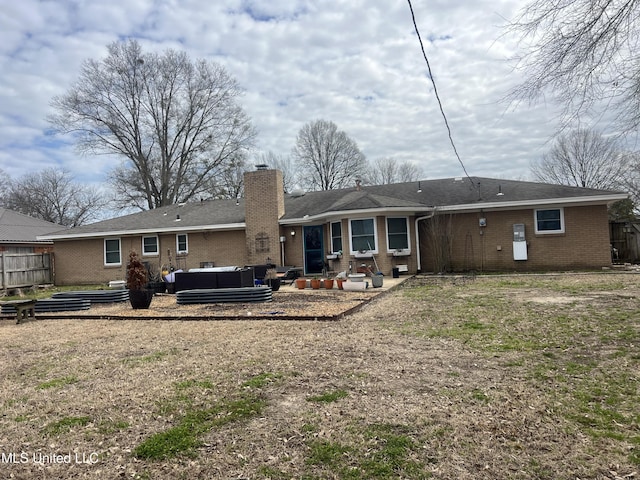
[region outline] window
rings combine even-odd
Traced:
[[[342,241],[341,222],[333,222],[330,224],[331,232],[331,252],[337,253],[343,250],[342,245]]]
[[[184,254],[188,253],[188,241],[187,234],[177,234],[176,237],[176,252],[179,254]]]
[[[535,230],[536,234],[541,234],[564,233],[564,213],[562,208],[556,208],[554,209],[541,209],[535,210]]]
[[[376,245],[376,236],[374,219],[371,218],[367,219],[350,220],[351,252],[354,253],[360,251],[370,250],[377,254]]]
[[[158,238],[157,236],[147,236],[142,238],[142,251],[143,255],[158,255],[159,251]]]
[[[120,241],[119,237],[114,239],[105,239],[104,244],[104,261],[105,265],[121,265],[121,250]]]
[[[396,217],[398,218],[387,217],[387,234],[388,250],[393,251],[401,249],[405,250],[409,250],[409,236],[408,219],[405,217]]]

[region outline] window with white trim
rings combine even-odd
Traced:
[[[564,212],[563,208],[555,208],[551,209],[536,209],[534,213],[535,217],[535,234],[551,234],[564,233],[565,229],[564,220]]]
[[[331,236],[331,252],[336,253],[343,251],[342,242],[342,225],[340,221],[337,222],[333,222],[330,224]]]
[[[350,230],[351,253],[354,254],[361,251],[370,251],[377,254],[376,231],[375,219],[371,218],[367,218],[365,219],[356,219],[350,220],[349,226]]]
[[[410,245],[409,240],[409,226],[407,217],[387,217],[386,221],[387,231],[387,239],[388,251],[392,252],[398,250],[408,250]]]
[[[187,234],[177,234],[176,237],[176,252],[179,254],[184,254],[188,253],[188,238]]]
[[[109,238],[104,240],[104,264],[107,266],[116,266],[122,264],[121,253],[121,245],[120,238]]]
[[[157,236],[142,236],[142,255],[159,255],[159,242]]]

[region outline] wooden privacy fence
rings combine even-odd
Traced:
[[[47,253],[14,253],[0,252],[0,260],[1,288],[5,290],[12,288],[23,287],[51,283],[53,282],[53,278],[51,264],[52,263],[51,254]]]

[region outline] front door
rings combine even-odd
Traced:
[[[317,225],[315,226],[304,226],[303,229],[304,244],[305,274],[322,274],[324,265],[323,229],[322,225]]]

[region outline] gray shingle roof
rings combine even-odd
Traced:
[[[509,180],[473,177],[469,179],[465,177],[371,186],[362,186],[360,190],[353,188],[325,191],[309,192],[301,196],[285,195],[285,214],[280,220],[285,223],[303,222],[309,218],[328,218],[342,213],[391,210],[418,214],[429,211],[435,207],[448,210],[476,208],[513,208],[546,203],[573,203],[577,202],[604,203],[626,198],[627,194],[622,192]],[[243,229],[245,220],[244,203],[242,198],[237,205],[235,200],[214,200],[174,205],[124,216],[79,227],[54,234],[53,237],[65,238],[164,232],[174,232],[194,230]]]
[[[52,243],[49,241],[42,241],[37,239],[38,236],[47,234],[58,231],[63,227],[57,224],[34,218],[8,209],[0,208],[0,243],[7,244],[36,243]]]

